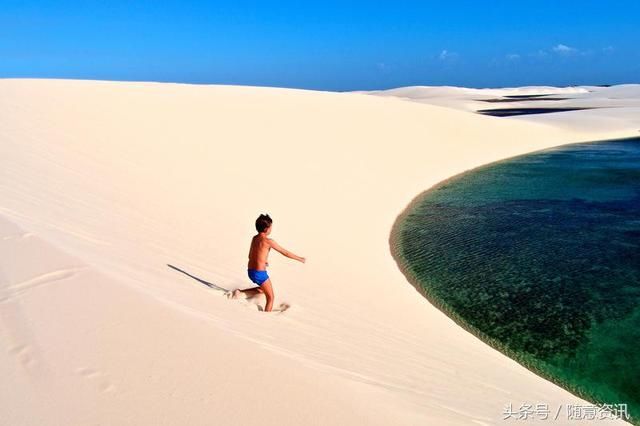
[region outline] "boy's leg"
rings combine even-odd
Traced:
[[[274,295],[272,286],[270,278],[261,285],[261,289],[263,293],[264,293],[266,297],[266,301],[265,312],[270,312],[272,309],[274,299]]]

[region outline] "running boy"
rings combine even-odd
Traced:
[[[258,234],[252,238],[249,254],[248,269],[248,275],[251,281],[258,285],[258,287],[242,290],[235,290],[233,293],[233,298],[237,298],[241,292],[253,295],[264,293],[266,297],[266,304],[265,311],[269,313],[272,309],[274,299],[274,295],[271,281],[267,273],[266,268],[268,265],[268,255],[271,247],[283,255],[292,259],[305,263],[306,259],[295,254],[283,248],[272,239],[268,237],[272,229],[272,219],[267,215],[261,214],[257,219],[255,225]]]

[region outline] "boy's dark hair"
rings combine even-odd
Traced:
[[[256,219],[255,226],[257,231],[259,232],[263,232],[272,225],[272,220],[268,214],[262,214]]]

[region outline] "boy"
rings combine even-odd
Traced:
[[[243,292],[252,295],[264,293],[266,297],[266,304],[265,311],[269,313],[272,309],[274,298],[272,284],[266,270],[268,263],[268,255],[271,247],[283,255],[292,259],[305,263],[306,259],[296,255],[280,246],[272,239],[268,237],[272,229],[272,219],[267,215],[261,214],[257,219],[255,225],[258,234],[252,238],[249,254],[248,269],[248,275],[251,281],[258,285],[258,287],[242,290],[236,289],[231,297],[236,298]]]

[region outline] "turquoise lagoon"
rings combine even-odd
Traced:
[[[469,171],[441,183],[417,197],[396,221],[391,238],[392,251],[400,267],[412,284],[436,306],[476,336],[542,376],[595,403],[625,404],[636,425],[640,418],[640,145],[640,138],[567,145],[508,159]]]

